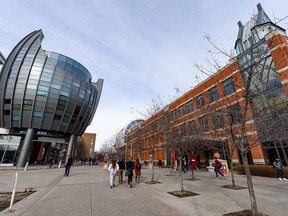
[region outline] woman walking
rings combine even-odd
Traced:
[[[132,188],[132,182],[133,174],[134,164],[129,157],[128,160],[126,164],[126,168],[129,173],[128,176],[128,187]]]
[[[112,160],[112,163],[108,166],[108,170],[110,174],[110,185],[111,189],[113,187],[115,187],[116,174],[119,169],[119,167],[117,163],[116,164],[116,160]]]

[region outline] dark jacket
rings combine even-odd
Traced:
[[[133,176],[134,163],[132,161],[128,161],[126,164],[126,168],[129,172],[129,176]]]
[[[124,161],[120,160],[122,161],[118,161],[118,163],[117,163],[119,167],[119,170],[125,170],[125,165]]]
[[[69,157],[67,161],[66,166],[71,166],[72,164],[72,157]]]

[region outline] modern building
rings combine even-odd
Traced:
[[[5,59],[4,55],[0,52],[0,65],[3,65],[5,61]]]
[[[139,127],[140,124],[144,122],[145,121],[141,119],[137,119],[135,120],[134,120],[129,123],[123,128],[121,130],[117,135],[115,142],[115,148],[119,155],[117,156],[125,158],[126,157],[125,153],[127,137],[129,132],[138,127]],[[134,149],[137,151],[137,155],[140,155],[141,149],[139,145]],[[131,156],[133,155],[131,151]]]
[[[80,63],[64,55],[42,49],[41,43],[44,37],[42,30],[38,30],[29,34],[20,41],[11,52],[5,61],[0,74],[0,129],[2,127],[0,139],[0,159],[2,164],[13,164],[17,166],[25,166],[26,162],[47,164],[48,158],[52,156],[55,161],[60,160],[64,160],[68,154],[73,155],[78,136],[82,136],[88,126],[91,122],[96,111],[101,95],[103,84],[103,79],[99,79],[96,83],[92,82],[92,77],[89,71]]]
[[[78,143],[76,147],[75,158],[81,160],[79,159],[85,160],[87,161],[91,156],[91,158],[95,157],[95,149],[96,137],[96,133],[84,133],[82,136],[78,136]],[[81,143],[80,145],[78,144]]]
[[[5,61],[5,59],[4,55],[0,52],[0,71],[1,73],[1,69]]]
[[[169,116],[168,124],[173,128],[175,136],[191,137],[195,131],[199,132],[199,137],[206,143],[210,143],[217,146],[220,151],[222,158],[229,160],[227,156],[230,151],[233,164],[243,164],[241,153],[237,149],[232,151],[232,141],[227,131],[228,125],[233,131],[235,140],[243,134],[247,150],[247,156],[249,164],[270,164],[276,158],[280,158],[284,164],[288,164],[288,67],[288,49],[287,36],[285,30],[271,21],[259,3],[257,6],[258,12],[251,20],[244,25],[238,22],[239,30],[235,45],[237,56],[230,61],[226,66],[180,97],[152,116],[138,127],[128,133],[126,153],[136,159],[137,155],[137,146],[141,145],[141,160],[150,160],[149,144],[155,144],[154,159],[163,161],[167,164],[176,157],[174,149],[167,149],[165,133],[161,130],[166,115]],[[213,149],[199,153],[199,163],[205,166],[210,164],[208,159],[212,159],[214,153]],[[245,134],[241,133],[241,123],[245,120]]]

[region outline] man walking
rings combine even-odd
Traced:
[[[70,170],[70,168],[72,164],[72,158],[69,154],[68,157],[65,167],[65,172],[64,176],[69,176]]]
[[[120,159],[118,162],[119,169],[118,172],[118,176],[119,184],[123,182],[123,170],[125,170],[125,165],[124,160],[125,159],[121,158]]]
[[[277,171],[277,176],[279,179],[280,180],[284,180],[288,181],[287,180],[285,177],[285,173],[283,165],[280,160],[281,159],[275,159],[274,163],[273,161],[273,166]]]
[[[216,178],[220,177],[218,175],[219,173],[222,177],[226,177],[224,175],[220,170],[222,166],[221,162],[215,157],[214,166],[215,168]]]

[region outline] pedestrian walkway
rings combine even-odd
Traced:
[[[133,188],[127,188],[127,179],[121,184],[111,189],[109,183],[109,176],[108,171],[98,166],[77,166],[72,168],[69,177],[64,177],[64,168],[59,168],[38,170],[18,171],[18,178],[17,191],[25,190],[27,188],[34,188],[38,191],[12,206],[15,212],[7,214],[7,210],[2,211],[0,215],[13,216],[19,215],[26,216],[78,216],[114,216],[118,215],[135,216],[220,216],[226,213],[238,211],[245,209],[250,209],[250,203],[247,189],[237,190],[226,189],[220,186],[231,184],[231,178],[228,173],[226,179],[216,179],[214,173],[210,173],[206,171],[195,172],[196,181],[184,180],[184,189],[199,194],[199,195],[184,198],[178,198],[168,193],[168,192],[180,190],[179,178],[176,172],[173,176],[169,176],[169,169],[165,168],[161,169],[155,168],[155,180],[162,183],[152,185],[143,183],[150,181],[151,175],[151,169],[143,169],[140,183],[135,183],[135,177],[133,180]],[[281,181],[273,178],[253,177],[253,180],[256,196],[259,211],[270,216],[286,216],[288,211],[288,181]],[[0,191],[12,191],[13,176],[16,170],[11,170],[0,173]],[[246,177],[241,175],[236,175],[235,180],[237,185],[246,187]],[[191,171],[184,175],[185,179],[191,178]]]

